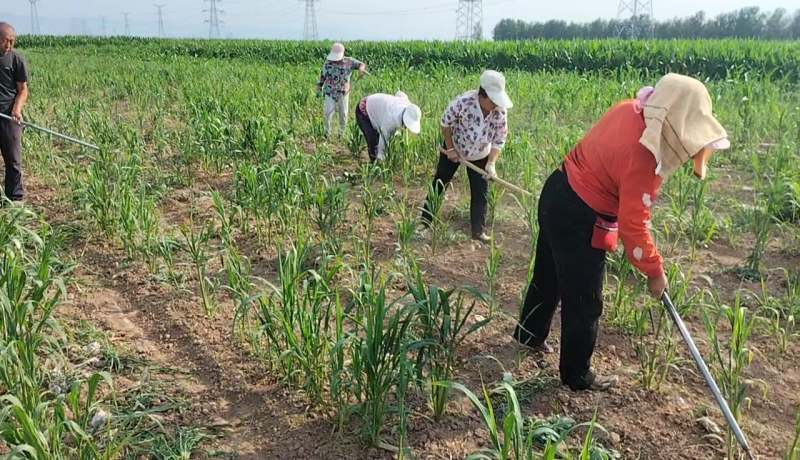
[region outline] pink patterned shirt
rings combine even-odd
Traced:
[[[441,126],[451,128],[454,145],[455,149],[471,161],[479,160],[488,156],[492,149],[501,149],[504,145],[507,133],[507,110],[497,107],[484,118],[478,99],[478,90],[473,90],[462,94],[454,100],[450,104],[444,112],[441,119]]]

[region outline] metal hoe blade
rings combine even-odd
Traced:
[[[100,151],[101,149],[96,146],[50,130],[24,121],[22,123],[23,125],[58,137],[81,145],[95,150]],[[13,118],[4,114],[0,113],[0,117],[11,121],[15,120]]]
[[[747,455],[749,460],[756,460],[738,424],[732,414],[727,403],[710,373],[705,363],[687,329],[674,306],[668,294],[665,292],[662,297],[662,301],[677,326],[693,357],[704,377],[725,417],[738,442]]]

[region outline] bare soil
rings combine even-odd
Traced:
[[[241,459],[388,459],[396,456],[384,450],[362,448],[355,421],[342,432],[334,432],[323,414],[309,408],[302,393],[285,387],[252,356],[249,347],[232,336],[234,307],[224,293],[217,296],[221,308],[215,317],[205,317],[198,292],[181,292],[153,276],[142,263],[126,261],[123,250],[90,234],[77,234],[68,246],[68,254],[80,264],[76,284],[70,290],[71,305],[60,313],[65,320],[83,319],[111,335],[113,343],[147,360],[193,372],[181,382],[193,405],[186,418],[191,424],[225,426],[216,450],[236,452]],[[612,434],[607,437],[624,458],[671,459],[724,459],[724,454],[716,442],[703,437],[708,433],[695,422],[705,411],[725,430],[725,423],[700,375],[689,362],[681,373],[674,373],[659,391],[644,390],[637,376],[639,365],[627,335],[612,328],[602,326],[593,363],[600,373],[620,374],[621,385],[606,393],[572,392],[558,383],[558,353],[541,357],[523,352],[512,339],[513,319],[519,314],[520,295],[526,284],[531,244],[529,231],[515,218],[495,223],[495,237],[504,246],[496,293],[502,310],[508,312],[469,339],[463,348],[456,379],[477,392],[482,380],[488,383],[499,381],[507,370],[518,382],[533,377],[554,383],[525,397],[523,408],[528,415],[566,414],[579,422],[591,420],[596,411],[598,422]],[[767,396],[751,390],[752,405],[745,409],[743,428],[759,458],[781,458],[793,434],[800,393],[800,350],[795,339],[785,356],[778,353],[769,337],[757,336],[750,342],[756,353],[746,377],[768,382]],[[445,421],[434,423],[426,416],[431,413],[420,400],[410,423],[409,442],[417,459],[461,459],[488,443],[488,431],[466,399],[452,403]],[[489,247],[466,239],[440,248],[436,257],[420,246],[427,281],[445,287],[469,284],[485,289],[484,269],[489,253]],[[760,292],[760,284],[741,282],[731,271],[746,255],[746,247],[736,249],[717,243],[699,252],[694,261],[682,260],[685,270],[691,268],[697,285],[704,283],[698,275],[708,276],[727,301],[740,286]],[[208,190],[228,191],[232,186],[232,176],[201,173],[195,188],[173,189],[162,201],[160,210],[165,226],[187,223],[191,203],[214,218]],[[33,176],[28,180],[29,202],[55,227],[67,225],[78,219],[60,187]],[[274,249],[243,240],[241,250],[250,258],[258,276],[275,279]],[[375,234],[376,257],[387,265],[393,262],[395,235],[393,216],[382,216]],[[767,265],[798,269],[798,257],[772,250]],[[462,180],[447,195],[446,211],[451,213],[469,192]],[[699,317],[684,318],[703,351],[705,334]],[[785,289],[778,274],[767,280],[773,296]],[[424,192],[397,185],[396,192],[422,200]],[[468,222],[453,216],[450,227],[466,233]],[[560,321],[557,316],[551,343],[558,350]],[[496,357],[504,368],[490,360],[474,359],[485,354]],[[681,357],[690,358],[682,343]],[[475,314],[488,315],[483,306]]]

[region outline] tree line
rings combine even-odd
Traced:
[[[609,20],[599,19],[586,23],[567,22],[562,20],[555,20],[528,23],[520,20],[503,19],[493,28],[493,39],[498,41],[540,39],[594,39],[613,38],[621,31],[629,30],[633,22],[641,32],[640,36],[649,36],[652,31],[653,38],[666,39],[721,39],[725,38],[783,40],[800,40],[800,9],[791,15],[784,9],[777,9],[773,11],[763,11],[758,7],[747,7],[739,10],[720,14],[713,18],[707,17],[705,12],[701,11],[689,17],[650,22],[649,18],[643,17],[621,21],[616,19]]]

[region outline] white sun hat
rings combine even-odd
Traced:
[[[327,58],[330,61],[339,61],[343,59],[345,51],[344,45],[340,43],[336,43],[332,45],[331,51]]]
[[[419,107],[414,104],[409,104],[406,108],[403,113],[403,123],[412,133],[417,134],[421,131],[421,119],[422,113]]]
[[[490,100],[502,108],[509,109],[513,107],[513,103],[505,91],[505,78],[501,73],[491,70],[486,70],[482,75],[480,81],[480,85],[486,92]]]

